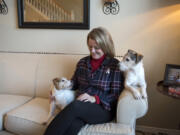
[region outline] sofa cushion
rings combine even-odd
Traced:
[[[12,53],[0,53],[0,93],[10,94],[14,94],[28,96],[34,96],[35,94],[35,85],[38,59],[38,55],[26,54],[18,53],[20,54]]]
[[[25,96],[15,95],[0,94],[0,130],[2,130],[3,126],[3,119],[5,114],[9,111],[29,101],[32,97]]]
[[[12,132],[16,134],[29,135],[42,135],[44,132],[46,128],[47,127],[41,124],[47,118],[49,109],[49,103],[48,99],[42,98],[36,98],[18,108],[7,113],[6,117],[5,118],[5,126],[6,130]],[[80,135],[108,135],[106,134],[113,135],[118,135],[131,134],[133,131],[129,126],[120,124],[111,123],[107,123],[105,124],[91,125],[87,125],[84,127],[82,129],[79,134]],[[23,129],[22,127],[23,125]]]
[[[51,83],[52,85],[52,80],[57,77],[63,77],[63,76],[69,79],[71,79],[71,78],[73,74],[77,63],[84,55],[58,55],[52,54],[50,55],[41,55],[39,56],[39,60],[37,76],[36,94],[36,97],[43,97],[47,98],[49,94]]]
[[[84,126],[81,130],[78,135],[131,135],[135,132],[134,131],[129,125],[127,125],[116,123],[105,123],[105,124],[89,125]]]
[[[29,102],[16,109],[9,112],[7,114],[5,118],[5,129],[16,134],[27,135],[42,135],[46,127],[45,126],[41,124],[46,118],[48,115],[49,106],[48,99],[42,98],[36,98],[34,99],[33,99]],[[22,127],[23,125],[23,129]]]

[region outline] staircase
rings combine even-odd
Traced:
[[[74,16],[73,12],[66,11],[60,4],[55,1],[57,0],[25,0],[25,4],[24,5],[28,7],[29,8],[30,8],[39,15],[45,20],[48,22],[74,22]],[[25,8],[26,10],[26,7]]]

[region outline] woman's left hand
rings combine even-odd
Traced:
[[[86,93],[82,94],[76,98],[78,99],[76,100],[87,102],[95,103],[96,101],[95,97],[90,95]]]

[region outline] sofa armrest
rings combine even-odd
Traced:
[[[142,99],[138,100],[134,99],[134,98],[131,92],[125,89],[124,91],[123,89],[123,91],[119,97],[118,101],[117,110],[117,123],[132,125],[130,126],[134,127],[135,125],[136,119],[144,116],[146,113],[148,109],[148,103],[147,99]]]

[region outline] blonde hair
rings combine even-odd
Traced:
[[[106,56],[111,58],[115,57],[115,53],[114,44],[112,38],[110,34],[105,28],[100,27],[96,28],[95,28],[91,31],[89,33],[87,37],[87,44],[89,39],[95,40],[97,44],[102,50]]]

